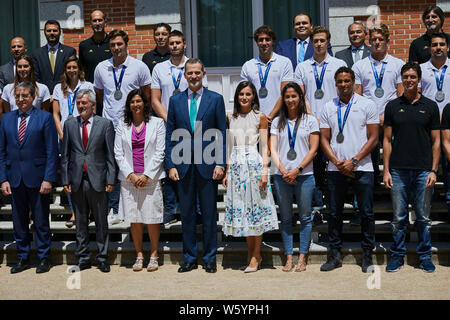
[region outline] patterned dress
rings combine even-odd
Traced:
[[[229,137],[228,150],[230,167],[228,172],[227,189],[225,200],[226,205],[223,229],[224,235],[237,237],[256,236],[262,235],[265,232],[278,229],[278,220],[274,200],[271,189],[270,183],[262,192],[259,187],[261,175],[263,170],[263,161],[261,156],[258,151],[260,113],[252,111],[247,114],[241,114],[236,118],[229,116]]]

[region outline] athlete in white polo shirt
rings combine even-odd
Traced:
[[[369,29],[369,41],[371,45],[371,54],[370,56],[355,63],[352,68],[355,73],[356,92],[373,101],[378,106],[378,110],[380,117],[380,125],[383,125],[384,110],[387,103],[392,100],[403,94],[403,87],[400,72],[401,68],[405,63],[401,60],[392,56],[387,53],[387,49],[389,41],[389,29],[385,24]]]
[[[305,95],[307,102],[312,113],[319,119],[323,107],[325,103],[337,97],[337,93],[334,78],[335,72],[341,67],[347,65],[344,61],[333,57],[329,55],[327,49],[330,42],[331,36],[330,32],[323,26],[315,26],[311,38],[314,48],[314,52],[313,57],[297,65],[295,72],[295,80],[300,86]]]
[[[123,117],[123,111],[128,94],[131,90],[141,88],[143,91],[148,101],[150,101],[151,76],[148,67],[141,61],[129,56],[127,50],[128,36],[123,30],[112,30],[109,35],[110,48],[112,52],[113,57],[98,64],[94,72],[94,88],[96,93],[97,109],[98,114],[102,110],[103,117],[112,120],[115,129]],[[120,181],[117,180],[115,187],[109,195],[109,201],[108,205],[111,210],[108,219],[109,224],[121,223],[118,217],[118,209],[120,194]]]
[[[271,27],[267,26],[260,26],[254,33],[254,39],[258,46],[259,50],[259,56],[248,61],[243,66],[241,72],[241,81],[251,81],[255,86],[257,90],[260,103],[260,109],[267,117],[270,122],[278,113],[281,107],[281,90],[288,82],[293,81],[293,70],[291,61],[287,58],[273,52],[273,45],[276,38],[275,33]]]
[[[361,216],[361,228],[362,240],[361,245],[363,250],[362,267],[362,272],[373,272],[372,251],[375,246],[375,220],[373,210],[373,168],[370,154],[378,142],[379,119],[376,105],[368,99],[354,93],[355,76],[353,70],[347,67],[342,67],[337,71],[335,76],[339,97],[332,100],[325,104],[320,120],[321,144],[323,151],[329,160],[327,177],[330,201],[329,200],[330,210],[328,218],[328,233],[330,254],[326,263],[321,266],[321,271],[330,271],[342,265],[342,260],[340,251],[342,247],[342,226],[344,202],[348,186],[352,186],[358,202]]]
[[[170,59],[160,63],[156,64],[153,70],[152,77],[152,105],[154,110],[167,122],[167,113],[170,97],[180,92],[184,91],[188,88],[188,84],[184,76],[184,69],[186,62],[189,59],[185,56],[186,42],[183,33],[177,30],[173,30],[169,36],[169,51],[171,55]],[[208,86],[206,78],[205,76],[203,79],[203,88]]]
[[[431,36],[431,60],[420,65],[422,72],[421,89],[424,96],[436,102],[438,105],[441,115],[444,108],[450,101],[450,60],[448,57],[449,46],[447,40],[446,35],[442,33],[436,33]]]
[[[123,111],[128,93],[134,89],[142,88],[147,99],[150,100],[151,75],[146,65],[141,61],[129,56],[127,50],[128,36],[123,30],[114,30],[109,33],[110,43],[110,47],[113,54],[113,57],[98,64],[94,73],[94,86],[97,97],[97,109],[103,109],[103,117],[112,120],[115,128],[116,128],[123,115]]]

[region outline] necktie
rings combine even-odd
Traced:
[[[190,106],[190,120],[192,131],[194,131],[196,118],[197,116],[197,102],[195,98],[196,98],[197,93],[195,92],[194,92],[191,99]]]
[[[305,53],[305,48],[306,40],[304,41],[300,41],[300,44],[298,58],[298,63],[300,63],[304,61]]]
[[[360,60],[360,58],[359,49],[355,48],[351,50],[353,51],[351,52],[355,53],[354,63],[355,61],[355,63]]]
[[[87,120],[83,122],[82,135],[82,141],[85,151],[88,143],[88,135],[87,124],[89,124],[89,121]],[[84,162],[83,167],[83,171],[86,172],[87,172],[86,162]]]
[[[22,114],[21,117],[21,122],[20,120],[18,135],[20,143],[21,143],[24,137],[26,130],[27,123],[26,122],[26,114]]]
[[[52,72],[53,73],[54,73],[55,65],[55,49],[53,48],[50,49],[51,52],[50,57],[50,61]]]

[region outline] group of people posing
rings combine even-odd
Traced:
[[[223,96],[207,89],[205,66],[200,59],[185,57],[186,42],[182,33],[165,24],[156,24],[154,31],[157,48],[143,56],[143,63],[127,54],[128,35],[120,29],[105,33],[106,18],[98,9],[91,14],[93,36],[80,44],[79,58],[59,42],[60,26],[55,20],[44,24],[48,44],[34,52],[31,58],[24,54],[25,45],[22,37],[11,40],[14,70],[13,81],[2,88],[0,138],[0,182],[3,195],[11,195],[15,239],[19,258],[11,273],[17,273],[29,268],[29,211],[35,226],[35,240],[39,263],[36,273],[48,272],[50,268],[49,194],[58,177],[57,168],[74,216],[67,222],[76,225],[78,268],[83,271],[92,265],[89,243],[89,213],[94,217],[98,252],[94,262],[102,272],[108,272],[108,225],[123,221],[129,223],[136,253],[133,271],[158,269],[158,246],[161,223],[172,223],[179,206],[182,226],[184,260],[177,272],[188,272],[198,267],[197,222],[201,222],[203,239],[202,261],[205,272],[216,273],[217,231],[217,195],[219,182],[226,188],[223,231],[226,236],[246,237],[248,252],[244,272],[256,272],[262,264],[261,247],[263,233],[280,228],[286,257],[284,272],[306,271],[313,219],[321,215],[326,177],[327,187],[329,256],[320,271],[329,271],[342,266],[341,251],[344,201],[348,187],[352,186],[361,227],[362,272],[373,272],[372,252],[375,247],[375,220],[373,210],[373,192],[378,172],[380,144],[383,148],[383,183],[391,192],[393,207],[393,243],[386,271],[397,272],[404,264],[408,203],[412,201],[416,213],[419,238],[417,250],[421,268],[427,272],[436,271],[431,259],[430,204],[441,154],[445,168],[450,152],[450,88],[447,79],[449,60],[449,36],[441,31],[445,16],[439,7],[433,6],[426,9],[422,18],[428,30],[423,39],[428,57],[416,41],[410,50],[419,50],[425,61],[413,60],[406,63],[388,54],[389,30],[385,24],[372,26],[368,32],[370,47],[365,44],[366,26],[358,21],[347,27],[351,47],[332,55],[329,30],[322,26],[313,27],[309,14],[300,13],[292,20],[296,38],[280,41],[274,53],[275,33],[270,26],[262,26],[253,33],[260,55],[244,63],[235,93],[233,112],[226,115]],[[293,205],[296,200],[300,223],[298,260],[294,263]],[[151,247],[148,263],[144,267],[143,240],[144,224],[148,229]],[[59,69],[61,82],[55,81]],[[0,68],[0,83],[5,80]],[[279,208],[278,218],[275,199]]]

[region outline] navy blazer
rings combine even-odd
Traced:
[[[275,52],[290,59],[292,63],[294,72],[298,63],[297,54],[297,47],[296,49],[297,38],[293,38],[285,40],[279,41],[277,46]],[[314,48],[311,40],[306,49],[304,60],[305,61],[309,59],[313,56],[314,52]],[[333,56],[331,44],[328,44],[328,53]]]
[[[51,68],[47,44],[42,47],[38,48],[33,51],[32,56],[34,62],[35,74],[35,78],[37,82],[45,84],[48,88],[51,94],[53,94],[53,90],[56,84],[60,82],[60,78],[64,71],[64,62],[67,58],[71,56],[76,55],[76,51],[74,48],[64,45],[60,43],[56,58],[55,65],[54,73],[52,73]]]
[[[2,115],[0,127],[0,182],[9,181],[11,188],[18,188],[22,180],[27,188],[40,188],[42,181],[57,182],[58,139],[56,127],[51,113],[34,108],[32,108],[25,134],[21,144],[19,143],[18,132],[18,127],[19,109]]]
[[[201,127],[196,122],[195,134],[192,132],[188,109],[188,89],[171,97],[169,101],[168,114],[166,128],[165,166],[167,170],[173,168],[177,168],[180,180],[185,176],[191,164],[194,164],[204,179],[212,179],[214,168],[218,166],[226,167],[226,118],[224,101],[222,95],[204,88],[203,93],[197,115],[197,121],[201,121]],[[172,151],[182,159],[180,162],[172,158]],[[210,156],[215,160],[208,162],[208,158],[204,159],[203,155]],[[215,150],[210,144],[218,144]],[[218,140],[216,143],[216,135],[219,130]],[[201,151],[196,152],[200,145]],[[190,154],[184,153],[190,150]],[[182,129],[180,132],[176,129]],[[213,132],[209,129],[215,129]]]

